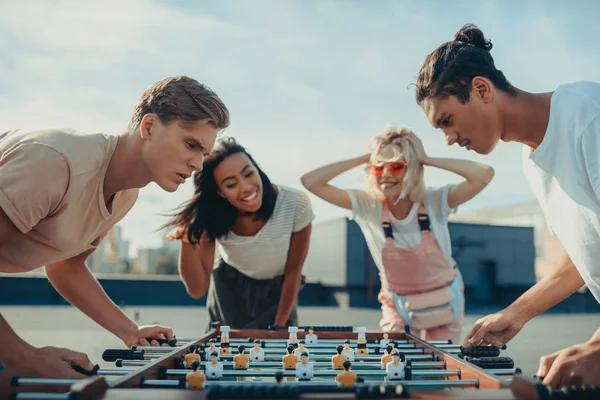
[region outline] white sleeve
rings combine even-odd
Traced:
[[[313,221],[315,217],[309,197],[303,192],[298,192],[297,206],[295,207],[294,216],[293,228],[293,232],[297,232],[303,229],[309,225]]]
[[[583,132],[581,142],[581,152],[589,179],[597,198],[600,199],[600,114],[592,120]]]
[[[458,208],[450,208],[448,204],[448,195],[449,189],[454,185],[449,184],[435,189],[429,187],[427,190],[429,198],[429,209],[433,209],[436,214],[437,219],[441,221],[447,221],[449,215],[456,212]]]
[[[352,211],[351,219],[356,220],[366,220],[379,219],[378,213],[379,211],[379,206],[374,198],[366,192],[361,190],[346,190],[351,200],[352,206]]]

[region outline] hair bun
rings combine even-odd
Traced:
[[[465,43],[487,51],[491,50],[493,46],[491,41],[487,40],[484,35],[482,31],[476,26],[472,24],[467,24],[462,27],[459,30],[454,36],[454,41],[457,41]]]

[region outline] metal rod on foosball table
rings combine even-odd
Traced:
[[[434,361],[436,362],[428,361],[422,362],[416,361],[412,361],[410,366],[414,369],[423,369],[444,368],[446,364],[442,361]],[[278,368],[282,365],[281,361],[276,361],[272,362],[267,361],[263,362],[249,362],[247,369],[260,368]],[[382,369],[381,362],[355,362],[352,366],[352,370],[377,369]],[[312,362],[314,369],[332,369],[332,362]],[[228,370],[235,369],[235,362],[222,362],[223,367]],[[206,365],[209,361],[200,361],[201,366]],[[191,369],[189,369],[190,373]]]
[[[282,372],[284,377],[296,377],[296,370],[268,369],[262,369],[260,370],[223,370],[223,377],[274,377],[277,372]],[[458,376],[460,372],[458,369],[451,370],[440,369],[436,370],[420,370],[412,371],[412,378],[438,377],[445,377]],[[358,376],[383,377],[387,376],[387,372],[384,370],[353,370]],[[343,371],[330,369],[331,370],[313,370],[313,377],[335,377]],[[166,376],[179,377],[185,377],[191,370],[166,369]]]
[[[151,363],[153,361],[133,360],[126,360],[118,359],[115,363],[117,367],[134,367],[132,366],[140,367],[145,366]]]
[[[69,387],[74,384],[79,382],[87,378],[79,379],[51,378],[35,378],[17,377],[13,377],[11,382],[11,386],[19,387],[32,386],[39,386],[60,387],[64,386]],[[107,381],[105,382],[109,383],[112,381]]]
[[[47,393],[23,392],[21,393],[16,393],[12,394],[10,398],[16,400],[70,400],[72,396],[68,393]]]
[[[433,361],[435,357],[430,353],[431,354],[406,354],[404,358],[412,360]],[[368,356],[355,355],[355,364],[362,361],[379,362],[381,361],[381,355],[366,355]],[[309,354],[309,361],[326,362],[331,362],[331,357],[333,354],[326,355],[316,354],[318,355]],[[283,352],[280,356],[271,354],[265,355],[265,361],[278,362],[282,362]],[[220,354],[220,361],[232,361],[234,356],[233,354]]]
[[[477,386],[479,383],[476,378],[471,380],[428,380],[406,381],[402,380],[380,381],[364,381],[364,383],[356,384],[355,387],[371,385],[384,386],[394,386],[401,385],[408,388],[423,389],[434,389],[461,388]],[[241,386],[239,387],[250,386],[265,386],[272,387],[276,384],[274,382],[238,381],[229,381],[207,380],[203,385],[203,389],[207,389],[213,386],[222,387]],[[337,383],[332,381],[286,381],[277,386],[299,386],[305,389],[338,388]],[[179,387],[180,383],[178,380],[145,380],[139,385],[143,388],[158,387],[166,388],[171,387]]]

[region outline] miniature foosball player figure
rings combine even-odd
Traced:
[[[391,358],[392,358],[391,362],[387,363],[386,367],[387,377],[390,380],[400,380],[404,379],[405,375],[405,364],[399,361],[399,357],[398,352],[394,350],[391,354]]]
[[[256,339],[255,341],[254,339],[254,346],[250,351],[250,360],[253,362],[260,362],[264,361],[265,355],[264,349],[260,347],[260,340]]]
[[[390,362],[391,362],[392,358],[391,354],[394,349],[392,345],[388,345],[385,350],[385,354],[381,357],[381,363],[382,369],[386,369],[387,364]]]
[[[368,353],[366,337],[366,327],[357,327],[358,336],[357,339],[357,349],[356,354],[361,355],[367,355]]]
[[[225,326],[221,327],[221,341],[220,354],[231,354],[231,350],[230,346],[229,335],[230,327],[228,326]]]
[[[318,336],[314,333],[314,329],[312,327],[308,329],[308,333],[305,335],[305,339],[304,339],[306,344],[317,344],[318,340]]]
[[[199,369],[200,363],[199,361],[193,361],[191,365],[193,372],[186,374],[186,380],[190,389],[202,389],[204,383],[206,379],[206,375]]]
[[[348,360],[343,362],[343,366],[344,372],[339,373],[336,377],[337,382],[339,387],[354,387],[358,377],[357,375],[351,371],[351,367],[352,363]]]
[[[235,364],[235,368],[238,369],[243,369],[243,370],[247,369],[248,363],[250,358],[249,355],[245,354],[245,346],[241,345],[238,348],[238,354],[233,357],[233,360]]]
[[[379,343],[380,345],[380,349],[384,349],[388,346],[389,342],[389,334],[386,332],[384,332],[383,335],[383,339],[381,339]]]
[[[189,353],[184,356],[185,364],[186,368],[192,368],[192,363],[195,361],[201,361],[201,356],[197,353],[197,349],[195,345],[191,345],[189,348]]]
[[[289,338],[287,342],[287,345],[293,345],[296,349],[298,346],[298,339],[297,337],[298,327],[289,327],[288,330],[289,334]]]
[[[217,356],[219,360],[220,359],[219,352],[220,352],[219,349],[216,345],[216,340],[215,338],[211,338],[209,341],[209,347],[207,351],[206,352],[209,358],[211,357],[213,352],[217,352]]]
[[[350,347],[350,342],[349,340],[345,340],[344,343],[344,347],[342,353],[344,355],[351,361],[354,361],[355,352],[353,351],[355,350]]]
[[[223,364],[218,360],[219,352],[215,351],[210,354],[210,361],[205,366],[205,374],[208,380],[217,380],[222,378],[223,374]]]
[[[246,370],[248,365],[249,359],[250,359],[249,355],[245,354],[245,346],[241,345],[239,346],[238,347],[238,354],[233,357],[233,360],[235,365],[235,369],[238,370]],[[239,381],[245,381],[245,377],[241,376],[238,376],[237,379]]]
[[[298,343],[298,347],[295,351],[296,356],[301,357],[302,353],[307,353],[308,357],[310,353],[309,350],[305,348],[305,340],[300,340]]]
[[[308,381],[314,376],[314,372],[313,363],[308,362],[308,352],[303,352],[300,357],[300,361],[296,365],[296,378],[300,381]]]
[[[281,371],[276,371],[275,374],[275,378],[276,382],[278,385],[282,383],[284,377],[284,373]]]
[[[294,353],[295,349],[293,345],[288,345],[287,350],[288,354],[283,356],[282,360],[283,368],[287,370],[292,370],[296,368],[296,364],[298,363],[298,358]]]
[[[348,359],[347,356],[346,356],[342,354],[343,348],[343,346],[337,346],[336,350],[337,354],[333,356],[331,360],[332,362],[332,368],[335,370],[342,370],[343,368],[343,363]]]

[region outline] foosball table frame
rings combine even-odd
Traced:
[[[459,399],[474,399],[505,400],[530,399],[538,400],[555,398],[552,391],[538,383],[524,379],[517,374],[509,382],[464,359],[407,332],[388,333],[390,340],[407,341],[415,344],[416,349],[423,349],[425,354],[431,354],[432,360],[443,362],[445,368],[459,371],[458,377],[443,378],[449,380],[475,380],[475,384],[468,387],[436,388],[412,388],[408,384],[401,392],[389,390],[390,382],[379,387],[379,393],[371,387],[368,395],[358,390],[362,383],[356,383],[354,390],[346,390],[303,393],[298,394],[293,398],[322,399],[393,398],[393,397],[426,400]],[[68,400],[122,400],[127,399],[154,400],[170,399],[174,400],[209,399],[218,397],[211,397],[205,389],[198,390],[175,388],[143,388],[143,381],[162,379],[164,370],[177,368],[178,362],[187,352],[190,345],[206,344],[211,338],[220,339],[221,335],[220,327],[217,323],[207,335],[174,348],[137,369],[109,383],[103,376],[94,376],[68,386],[63,392],[67,392]],[[252,338],[266,341],[276,339],[288,339],[287,329],[261,330],[229,329],[228,334],[230,340]],[[352,330],[322,330],[316,327],[319,339],[340,339],[340,342],[347,339],[356,339],[357,333]],[[381,340],[383,333],[365,332],[367,341]],[[299,341],[304,337],[305,332],[303,327],[298,333]],[[12,397],[17,399],[16,393],[21,391],[16,387]],[[24,389],[31,392],[31,386]],[[284,382],[279,385],[286,385],[290,383]],[[286,396],[281,400],[291,398]]]

